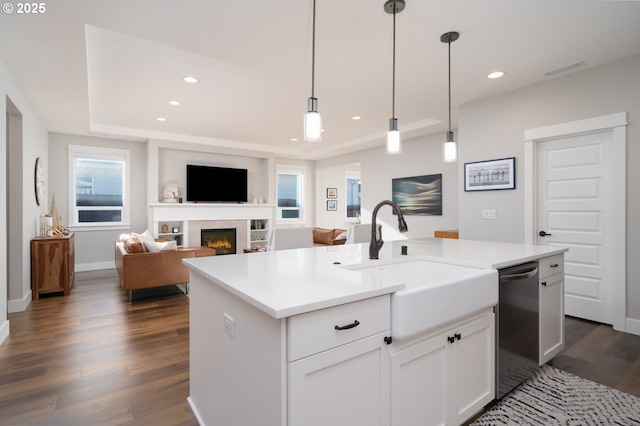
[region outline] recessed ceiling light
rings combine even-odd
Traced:
[[[161,122],[166,122],[167,120],[167,119],[162,117],[158,117],[157,116],[156,121]]]
[[[359,120],[363,117],[357,115],[355,116],[350,117],[353,119],[351,120]]]
[[[185,78],[184,76],[184,81],[188,83],[197,83],[199,81],[196,77],[190,76],[186,76]]]
[[[177,106],[181,105],[180,101],[172,100],[168,102],[169,104],[173,106]]]
[[[488,75],[488,78],[493,79],[499,78],[503,76],[504,74],[504,72],[500,71],[496,71],[491,73]]]

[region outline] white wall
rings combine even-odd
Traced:
[[[48,169],[48,154],[47,133],[36,113],[8,69],[4,61],[0,57],[0,104],[3,111],[0,117],[0,150],[3,159],[0,163],[0,174],[1,184],[5,191],[5,196],[0,198],[0,223],[2,227],[0,234],[0,299],[0,343],[5,339],[9,331],[9,325],[6,313],[24,310],[31,300],[30,272],[30,240],[36,236],[36,218],[45,211],[44,202],[42,207],[36,205],[34,191],[34,170],[36,157],[41,157]],[[15,169],[20,171],[20,177],[11,180],[13,188],[7,188],[7,114],[6,109],[8,97],[22,115],[22,156],[15,161],[20,161],[20,166]],[[7,259],[7,229],[12,226],[17,226],[22,237],[17,246],[11,245],[12,255],[10,263]],[[17,202],[7,206],[7,192],[22,191],[23,197]],[[21,217],[21,223],[13,224],[7,213],[7,207]],[[9,283],[6,278],[9,274],[20,278]],[[10,300],[7,294],[11,294]]]
[[[360,173],[360,163],[352,163],[350,164],[343,164],[316,169],[316,184],[315,188],[316,210],[316,226],[329,229],[335,228],[342,229],[347,229],[350,223],[355,223],[355,220],[350,219],[347,223],[346,216],[346,176],[347,172]],[[337,191],[337,199],[333,199],[337,204],[337,211],[327,211],[327,188],[335,188]]]
[[[51,133],[49,137],[50,166],[49,171],[49,204],[55,191],[58,211],[62,219],[63,227],[69,224],[68,145],[78,145],[104,147],[129,150],[131,161],[131,226],[117,229],[95,231],[78,229],[71,229],[75,234],[75,255],[76,271],[92,270],[114,268],[114,243],[122,232],[143,232],[146,228],[146,175],[147,171],[146,162],[146,143],[93,137]]]
[[[447,136],[443,133],[434,135],[403,141],[402,153],[398,155],[387,155],[382,140],[380,146],[372,149],[323,160],[316,161],[317,174],[324,175],[325,171],[340,170],[341,164],[345,169],[350,164],[359,162],[361,169],[362,223],[371,223],[371,215],[374,208],[381,200],[392,200],[392,179],[406,177],[435,174],[442,174],[443,186],[443,216],[405,216],[410,231],[402,235],[397,230],[397,218],[393,215],[391,207],[385,206],[379,210],[377,224],[383,224],[383,239],[389,241],[395,239],[426,237],[432,237],[435,230],[457,229],[458,219],[458,180],[456,163],[443,163],[442,158],[442,144]],[[325,194],[321,193],[316,198],[322,202],[326,199]]]
[[[640,220],[640,193],[637,189],[640,184],[640,169],[635,163],[640,157],[640,130],[638,126],[640,114],[640,54],[632,57],[583,71],[570,74],[519,90],[464,105],[459,110],[459,175],[462,176],[464,162],[516,156],[517,190],[499,191],[459,192],[460,238],[496,241],[524,242],[524,207],[523,174],[519,168],[523,163],[524,147],[523,138],[524,130],[627,111],[627,183],[626,206],[627,252],[626,256],[627,294],[627,317],[640,320],[640,286],[635,285],[640,278]],[[497,221],[481,220],[481,211],[485,208],[496,208]]]
[[[268,199],[267,174],[267,160],[263,158],[258,158],[245,156],[222,154],[214,152],[206,152],[204,147],[196,146],[191,149],[163,147],[159,149],[158,154],[159,179],[158,184],[158,201],[162,200],[162,194],[166,185],[172,181],[176,182],[180,188],[180,195],[186,203],[186,164],[247,169],[248,170],[248,202],[252,202],[254,198]],[[222,181],[217,184],[224,184]]]

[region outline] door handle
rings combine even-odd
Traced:
[[[551,236],[553,234],[547,233],[544,231],[540,231],[539,234],[539,236],[543,237],[547,236]]]

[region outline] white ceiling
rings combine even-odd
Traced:
[[[315,93],[325,129],[322,142],[313,144],[302,142],[302,119],[311,91],[311,44],[312,0],[164,0],[47,0],[45,13],[38,15],[0,14],[0,54],[50,132],[105,135],[136,140],[155,138],[227,146],[303,158],[316,159],[384,144],[391,108],[392,16],[383,11],[384,0],[317,0]],[[406,9],[397,16],[396,85],[396,115],[404,139],[440,132],[443,138],[448,125],[447,46],[439,40],[443,32],[458,31],[461,38],[451,45],[453,128],[459,105],[640,53],[640,1],[526,0],[406,0]],[[583,61],[583,67],[549,77],[543,73]],[[487,74],[497,69],[507,73],[501,79],[489,80]],[[181,79],[188,74],[199,78],[199,84],[187,84]],[[181,101],[179,108],[168,105],[169,99]],[[356,114],[363,118],[357,122],[350,118]]]

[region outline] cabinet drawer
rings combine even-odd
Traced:
[[[564,253],[540,259],[539,262],[539,279],[545,278],[554,274],[559,273],[564,271]]]
[[[390,295],[376,297],[290,317],[288,321],[288,360],[292,361],[367,337],[390,329]],[[353,325],[358,321],[358,325],[340,330],[335,328]]]

